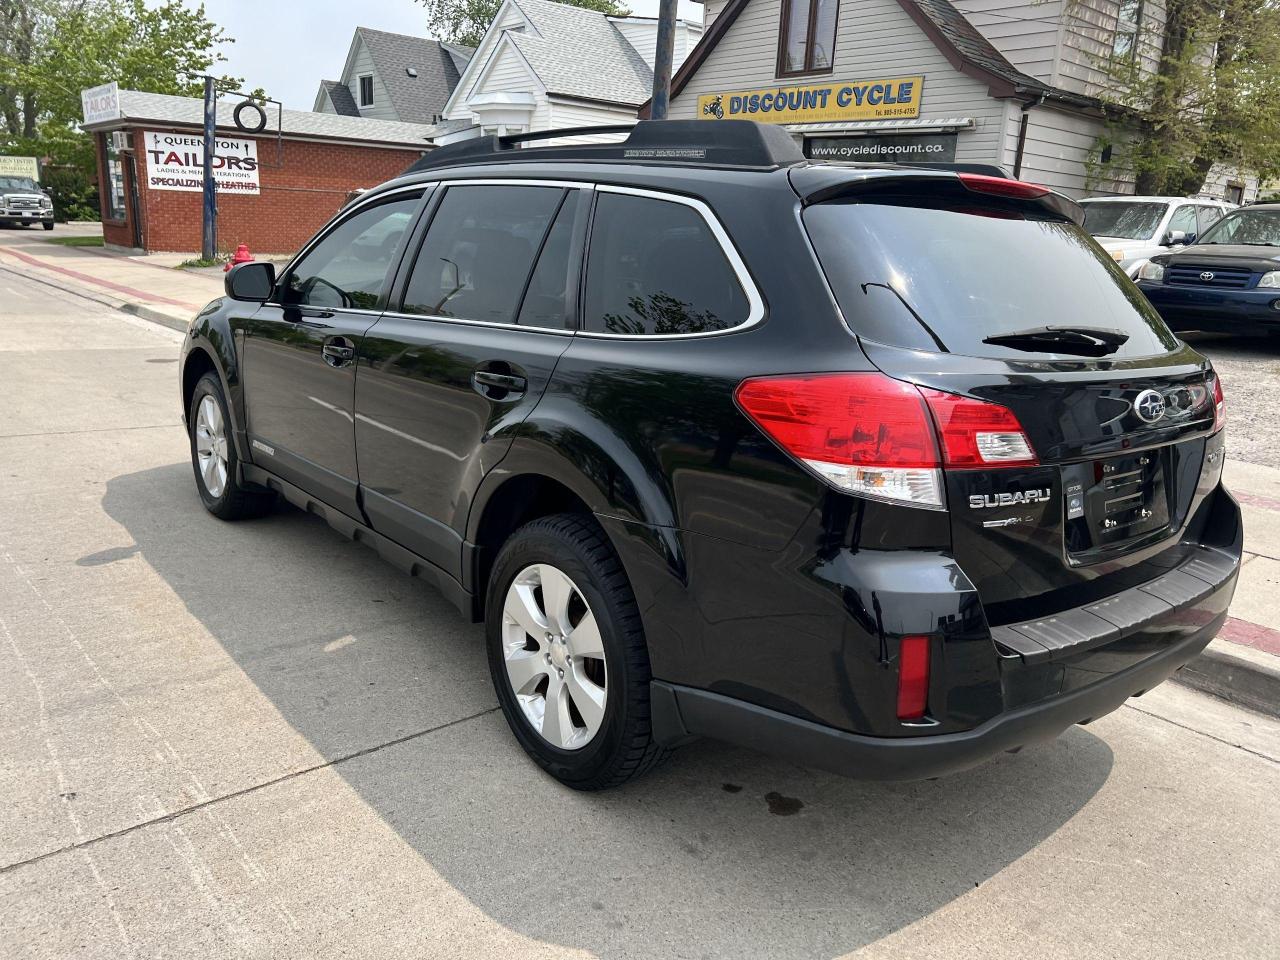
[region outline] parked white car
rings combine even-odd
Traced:
[[[1080,201],[1086,212],[1083,226],[1132,278],[1153,255],[1194,243],[1198,236],[1236,207],[1232,204],[1209,198],[1119,196],[1087,199]]]

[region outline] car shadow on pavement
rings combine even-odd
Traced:
[[[361,753],[330,768],[443,879],[493,920],[526,936],[607,957],[745,956],[827,958],[854,950],[935,912],[1000,872],[1066,824],[1105,783],[1113,763],[1106,743],[1080,727],[1049,743],[943,780],[910,784],[864,783],[820,773],[728,746],[704,742],[685,748],[647,778],[612,792],[584,795],[561,787],[530,764],[507,732],[489,683],[480,627],[469,624],[429,586],[399,574],[362,546],[345,542],[317,519],[285,507],[263,520],[227,525],[204,514],[184,462],[110,480],[103,508],[131,534],[143,557],[295,731],[328,760]],[[350,890],[377,899],[380,874],[349,877]]]

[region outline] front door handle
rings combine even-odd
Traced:
[[[353,343],[345,337],[338,336],[331,338],[324,343],[322,349],[322,355],[325,362],[331,366],[338,368],[350,365],[355,357],[355,348]]]

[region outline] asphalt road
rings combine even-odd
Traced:
[[[604,795],[575,795],[537,772],[507,734],[488,681],[479,628],[462,622],[442,598],[296,510],[233,526],[204,514],[194,489],[175,397],[177,334],[0,270],[0,798],[0,957],[136,957],[841,957],[1242,957],[1280,957],[1280,725],[1170,684],[1057,741],[946,780],[904,785],[860,784],[712,743],[693,745],[642,782]]]

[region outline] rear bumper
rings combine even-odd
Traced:
[[[1280,310],[1272,305],[1280,301],[1280,290],[1239,289],[1225,290],[1139,281],[1138,286],[1172,329],[1191,329],[1222,332],[1253,333],[1280,331]]]
[[[1135,592],[1143,594],[1099,613],[1097,603],[1054,619],[1071,621],[1069,629],[1038,623],[1043,633],[1032,635],[1001,627],[1015,636],[1013,646],[995,638],[1009,667],[1005,670],[1006,703],[1028,697],[1027,678],[1053,678],[1054,693],[1042,688],[1038,699],[1007,710],[972,729],[950,733],[904,737],[877,737],[852,733],[716,693],[655,680],[651,685],[654,731],[660,742],[671,743],[703,735],[781,756],[793,762],[862,779],[909,780],[934,777],[964,770],[997,754],[1057,736],[1072,725],[1090,722],[1159,684],[1198,654],[1219,631],[1235,588],[1240,556],[1212,548],[1202,548],[1203,554]],[[1085,621],[1073,616],[1085,613],[1099,624],[1091,636],[1078,633]],[[1020,642],[1025,652],[1013,648]]]

